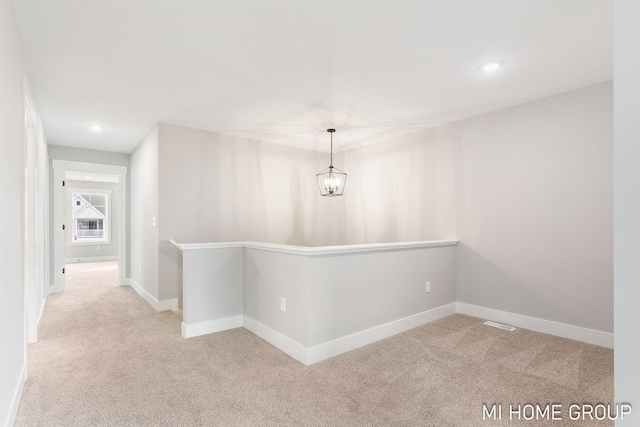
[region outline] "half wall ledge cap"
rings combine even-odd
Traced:
[[[336,254],[402,250],[419,249],[432,247],[453,246],[458,244],[459,240],[440,240],[365,244],[326,246],[310,247],[246,241],[247,242],[222,242],[200,243],[179,243],[173,239],[169,239],[168,242],[177,249],[182,252],[189,250],[224,249],[225,248],[245,248],[298,255],[317,256]]]
[[[183,252],[183,245],[177,242],[173,239],[169,239],[168,242],[170,244],[179,251],[182,252]]]

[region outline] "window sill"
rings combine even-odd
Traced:
[[[99,240],[95,239],[97,240],[91,240],[73,241],[69,243],[69,246],[74,246],[93,245],[107,245],[111,244],[111,240]]]

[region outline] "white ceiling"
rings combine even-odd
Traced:
[[[338,150],[369,143],[612,79],[613,73],[613,1],[599,0],[262,0],[54,0],[12,0],[30,65],[33,84],[49,143],[118,152],[131,152],[157,121],[320,151],[328,150],[327,127],[336,127],[335,144]],[[491,75],[481,71],[481,64],[492,59],[504,60],[504,67]],[[95,123],[105,128],[98,134],[88,128]]]

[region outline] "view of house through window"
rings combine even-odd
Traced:
[[[108,208],[109,194],[100,194],[73,192],[71,194],[72,231],[71,243],[84,243],[107,242],[108,238],[109,212]]]

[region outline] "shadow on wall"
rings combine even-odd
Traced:
[[[183,263],[182,254],[166,240],[159,243],[159,264],[161,271],[159,271],[159,277],[163,277],[171,283],[177,284],[175,291],[178,295],[159,295],[158,300],[162,300],[178,298],[178,305],[179,309],[182,309],[183,297]]]
[[[290,189],[292,196],[296,195],[298,197],[292,197],[293,204],[292,209],[292,224],[291,235],[287,240],[286,244],[297,245],[306,245],[305,232],[305,213],[301,201],[304,200],[306,195],[304,189],[300,184],[301,176],[300,170],[296,167],[293,171],[290,180]]]
[[[451,126],[440,129],[431,129],[402,137],[384,144],[372,144],[342,153],[344,166],[349,175],[345,203],[348,214],[345,218],[348,244],[445,239],[455,236],[455,216],[453,150],[451,142]]]
[[[566,305],[563,309],[562,303],[553,300],[536,293],[534,289],[521,280],[508,273],[486,258],[462,242],[459,242],[456,249],[456,284],[457,302],[465,303],[498,310],[574,325],[582,325],[567,313]]]

